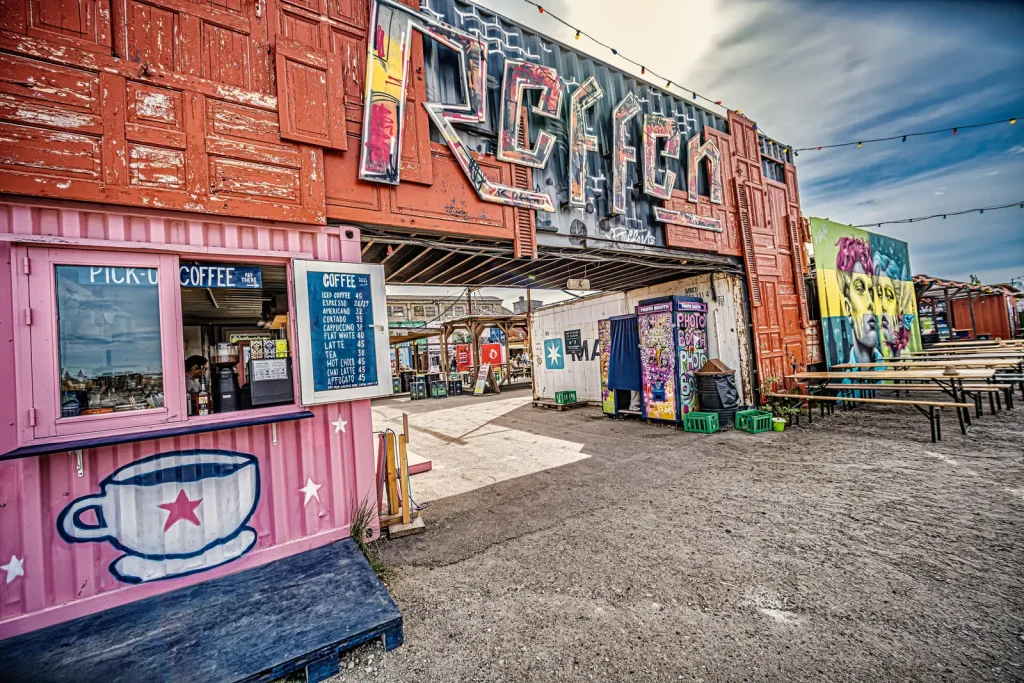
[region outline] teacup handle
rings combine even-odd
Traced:
[[[93,540],[109,536],[109,529],[103,515],[101,501],[106,497],[102,495],[90,495],[75,500],[62,511],[58,520],[58,527],[66,538],[78,540]],[[88,509],[95,509],[97,518],[97,524],[87,524],[81,519],[81,515]]]

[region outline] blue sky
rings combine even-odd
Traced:
[[[1024,200],[1024,2],[818,2],[733,0],[545,0],[544,7],[638,61],[751,116],[770,137],[799,148],[1018,116],[1018,123],[914,139],[800,154],[797,164],[803,214],[859,224]],[[909,242],[913,272],[960,280],[976,274],[987,284],[1024,276],[1024,209],[1012,209],[888,227],[875,230]],[[520,0],[481,0],[477,3],[634,73],[638,71],[587,40],[574,41],[574,33]]]

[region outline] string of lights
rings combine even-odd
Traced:
[[[563,19],[559,16],[547,10],[539,3],[534,0],[521,0],[525,3],[537,8],[538,12],[551,18],[575,33],[575,39],[579,41],[583,37],[608,50],[615,56],[640,69],[641,76],[649,74],[658,79],[665,79],[665,89],[671,92],[673,88],[690,93],[693,100],[700,100],[725,108],[738,114],[742,114],[742,110],[725,107],[721,100],[713,99],[681,84],[647,67],[643,64],[621,53],[615,48]],[[818,151],[843,147],[854,146],[861,148],[865,144],[885,142],[895,140],[906,142],[908,138],[948,133],[958,135],[960,131],[1002,124],[1016,124],[1017,116],[983,123],[963,125],[934,130],[903,133],[884,137],[800,148],[784,147],[784,152]]]
[[[1017,207],[1024,209],[1024,200],[1001,205],[969,209],[903,219],[884,221],[877,221],[870,223],[851,226],[860,228],[881,227],[882,225],[914,223],[938,218],[945,219],[949,216],[956,216],[976,213],[980,215],[988,211],[992,211]]]
[[[688,88],[653,70],[648,68],[643,64],[621,53],[617,49],[575,26],[547,10],[540,4],[532,0],[521,0],[526,3],[537,8],[539,13],[549,17],[575,32],[575,39],[579,40],[583,37],[608,50],[614,55],[640,69],[642,75],[646,75],[665,80],[665,89],[669,91],[675,88],[685,92],[689,92],[693,100],[701,100],[717,106],[724,107],[722,100],[716,100],[701,94],[692,88]],[[733,111],[738,114],[742,114],[742,110],[725,107],[728,111]]]
[[[900,140],[905,143],[908,138],[948,133],[955,135],[964,130],[1004,124],[1015,125],[1017,117],[1012,117],[983,123],[964,125],[933,130],[906,133],[877,138],[808,147],[794,148],[794,152],[807,151],[820,151],[826,149],[854,146],[861,148],[864,144]]]

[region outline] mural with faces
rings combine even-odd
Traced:
[[[828,364],[881,362],[887,359],[900,357],[921,348],[920,330],[907,243],[899,240],[821,219],[811,218],[811,225],[821,311],[822,330]]]

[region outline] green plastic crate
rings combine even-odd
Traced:
[[[762,433],[772,429],[772,413],[766,411],[756,410],[752,410],[740,411],[735,414],[735,424],[737,428],[752,434]]]
[[[715,413],[698,412],[694,411],[686,414],[684,418],[684,431],[688,432],[707,433],[709,434],[717,432],[719,428],[718,415]]]
[[[575,391],[560,391],[555,393],[555,404],[564,405],[572,404],[577,402],[577,395]]]

